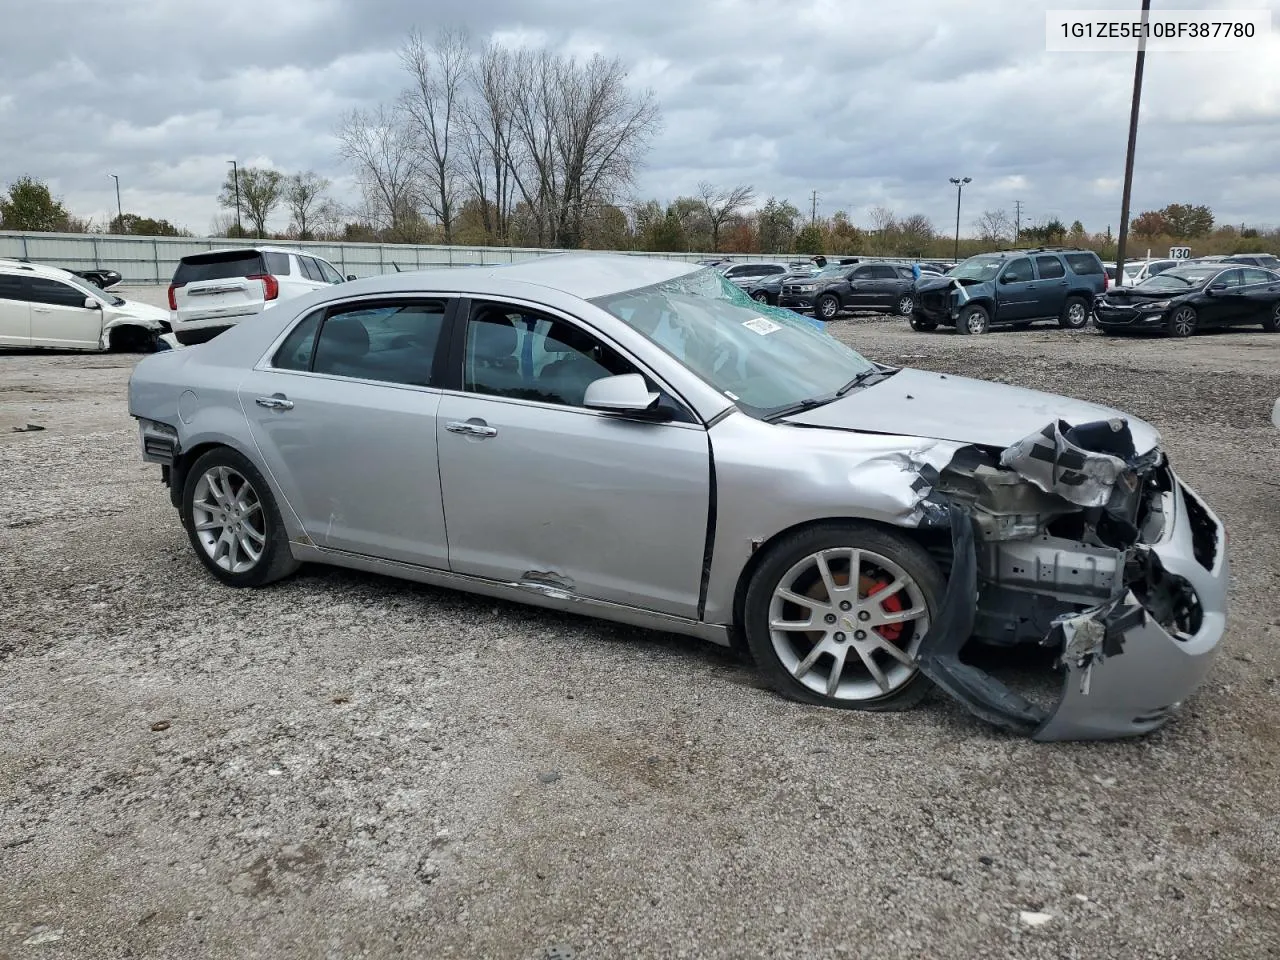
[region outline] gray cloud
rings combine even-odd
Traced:
[[[352,198],[355,186],[335,155],[332,127],[343,110],[393,98],[403,84],[395,50],[412,25],[430,33],[438,24],[464,25],[476,40],[541,43],[584,56],[597,51],[628,61],[634,82],[655,89],[665,121],[637,183],[636,195],[668,200],[703,181],[753,183],[761,196],[787,197],[804,210],[814,189],[826,214],[843,207],[863,224],[872,205],[925,214],[948,233],[955,217],[952,175],[969,175],[962,229],[984,208],[1009,208],[1020,198],[1029,217],[1056,216],[1098,229],[1117,222],[1132,66],[1130,55],[1045,53],[1044,10],[1066,5],[1047,0],[995,0],[977,7],[936,0],[891,4],[870,0],[725,0],[712,4],[592,0],[434,0],[428,5],[410,0],[184,0],[46,0],[6,4],[0,61],[0,182],[26,172],[46,179],[77,213],[105,218],[114,213],[113,172],[121,176],[126,208],[204,231],[217,211],[215,198],[229,159],[320,171]],[[1226,222],[1280,223],[1280,189],[1273,176],[1280,152],[1280,39],[1241,53],[1152,54],[1148,59],[1134,198],[1138,210],[1177,201],[1209,203]],[[1226,7],[1226,0],[1197,0],[1166,6]],[[1280,0],[1255,1],[1279,22]]]

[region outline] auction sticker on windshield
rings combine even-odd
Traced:
[[[758,316],[742,323],[743,326],[762,336],[766,336],[783,328],[779,325],[763,317]]]

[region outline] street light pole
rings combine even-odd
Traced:
[[[117,197],[117,206],[118,210],[117,227],[123,231],[123,218],[121,201],[120,196],[120,185],[118,175],[112,174],[108,174],[115,180],[115,184]]]
[[[1136,58],[1122,197],[1122,206],[1117,249],[1117,285],[1123,284],[1127,233],[1130,213],[1130,202],[1138,120],[1146,50],[1146,33],[1150,9],[1150,0],[1142,0],[1141,16],[1142,28],[1139,38]]]
[[[950,178],[950,182],[957,186],[957,201],[955,235],[955,241],[953,255],[953,259],[958,260],[958,247],[960,222],[961,196],[963,185],[971,182],[972,178],[967,176],[962,178]]]
[[[240,212],[241,208],[238,175],[238,169],[236,160],[230,160],[229,162],[233,167],[233,179],[236,202],[236,222],[238,235],[243,235],[243,231]]]

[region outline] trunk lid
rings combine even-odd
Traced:
[[[247,250],[212,252],[184,258],[179,264],[172,282],[172,304],[176,307],[174,320],[179,323],[206,319],[243,316],[259,312],[268,300],[269,270],[262,252]]]

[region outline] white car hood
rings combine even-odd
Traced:
[[[149,327],[160,329],[160,325],[169,320],[169,311],[161,308],[139,302],[126,300],[124,304],[116,306],[110,306],[106,308],[106,324],[110,325],[125,320],[141,320]]]
[[[787,418],[784,422],[813,426],[935,439],[1002,448],[1006,448],[1050,424],[1061,419],[1072,425],[1120,417],[1128,421],[1138,455],[1147,453],[1161,443],[1158,431],[1149,424],[1109,407],[1009,385],[906,368],[878,383],[859,389],[838,400]]]

